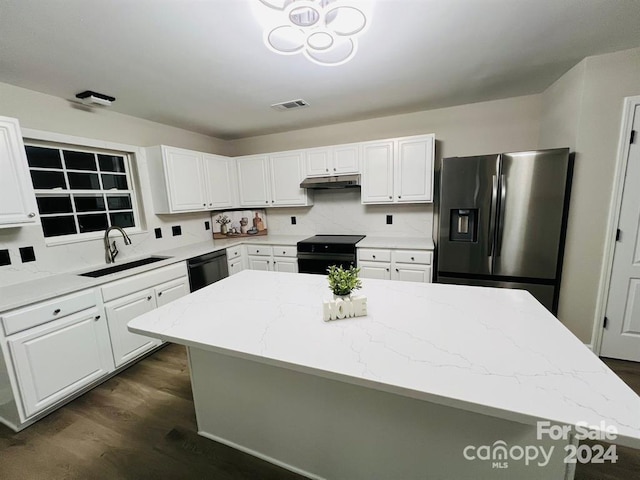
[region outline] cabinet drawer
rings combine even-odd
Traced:
[[[359,260],[367,261],[390,262],[391,260],[391,250],[375,249],[358,249]]]
[[[250,245],[246,247],[248,255],[261,256],[271,256],[272,254],[272,247],[268,246],[260,246]]]
[[[110,283],[102,288],[102,295],[105,302],[148,288],[152,287],[171,280],[187,275],[186,262],[181,262],[176,264],[160,268]]]
[[[238,258],[242,256],[242,246],[239,245],[239,246],[227,248],[226,250],[227,258],[228,260],[232,260]]]
[[[273,252],[273,256],[282,257],[297,257],[297,247],[293,246],[273,246],[272,248]]]
[[[430,265],[432,262],[432,252],[428,251],[400,250],[396,250],[398,251],[394,251],[394,261],[396,262],[412,264],[419,264]]]
[[[47,301],[35,304],[1,314],[2,322],[6,335],[10,335],[54,320],[79,311],[92,307],[96,305],[96,299],[94,290],[86,290]]]

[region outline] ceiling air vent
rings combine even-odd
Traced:
[[[309,105],[307,101],[300,99],[295,100],[287,101],[271,105],[271,107],[277,110],[283,111],[301,108],[308,107]]]

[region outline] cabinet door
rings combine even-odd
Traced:
[[[344,145],[333,147],[333,162],[332,173],[340,174],[351,173],[359,173],[360,169],[359,163],[360,157],[360,145],[356,144]]]
[[[0,229],[4,226],[34,223],[37,221],[35,196],[29,174],[27,161],[19,124],[16,119],[0,116]]]
[[[268,156],[252,156],[236,158],[238,178],[238,190],[240,206],[247,207],[265,207],[270,205],[269,177],[268,170]]]
[[[306,163],[306,176],[313,177],[325,176],[330,175],[330,170],[332,163],[332,153],[330,148],[319,148],[315,149],[310,149],[305,151]]]
[[[8,343],[21,394],[25,415],[29,417],[82,389],[113,370],[113,365],[109,349],[109,337],[104,318],[99,313],[98,309],[89,309],[9,337]]]
[[[298,268],[297,259],[295,258],[274,257],[273,264],[273,270],[279,272],[298,273]]]
[[[243,270],[242,265],[242,261],[238,259],[232,261],[228,263],[229,276],[236,274]]]
[[[187,277],[182,277],[160,285],[154,288],[157,306],[160,307],[186,295],[189,293],[189,282]]]
[[[432,135],[411,139],[404,139],[398,140],[395,175],[394,189],[395,201],[400,202],[433,202],[433,165],[434,139]]]
[[[207,208],[212,209],[230,208],[234,206],[234,188],[235,180],[232,174],[233,159],[216,155],[204,154],[202,156],[204,168],[204,178],[207,195]]]
[[[382,262],[370,262],[362,261],[357,264],[360,269],[360,277],[365,278],[379,279],[384,280],[388,280],[391,278],[390,273],[390,264]]]
[[[248,259],[249,269],[252,270],[271,271],[271,257],[263,257],[249,256]]]
[[[362,148],[363,155],[362,176],[362,203],[393,203],[393,167],[394,141],[386,141],[364,144]]]
[[[148,289],[105,304],[105,309],[111,338],[112,348],[116,368],[135,358],[161,343],[159,340],[133,333],[128,331],[127,326],[128,322],[138,316],[153,310],[156,306],[155,297],[153,289]]]
[[[307,201],[306,189],[300,188],[300,184],[304,177],[304,167],[303,152],[299,151],[287,152],[270,155],[269,159],[270,163],[271,185],[271,206],[287,206],[306,205]]]
[[[204,176],[202,159],[200,153],[191,151],[167,147],[163,147],[163,158],[166,174],[167,187],[169,196],[170,210],[176,212],[197,211],[206,209],[206,197],[204,189]]]
[[[392,273],[392,280],[415,282],[430,283],[432,273],[431,266],[406,264],[395,264]]]

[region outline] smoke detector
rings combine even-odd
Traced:
[[[110,96],[103,94],[91,91],[86,91],[76,94],[76,98],[80,99],[81,103],[91,106],[109,106],[116,100],[115,97]]]
[[[308,107],[309,103],[301,99],[292,100],[274,104],[270,107],[280,111],[284,111],[301,108]]]

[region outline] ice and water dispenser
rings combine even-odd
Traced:
[[[450,231],[449,240],[459,242],[473,242],[477,241],[478,209],[452,209],[450,212]]]

